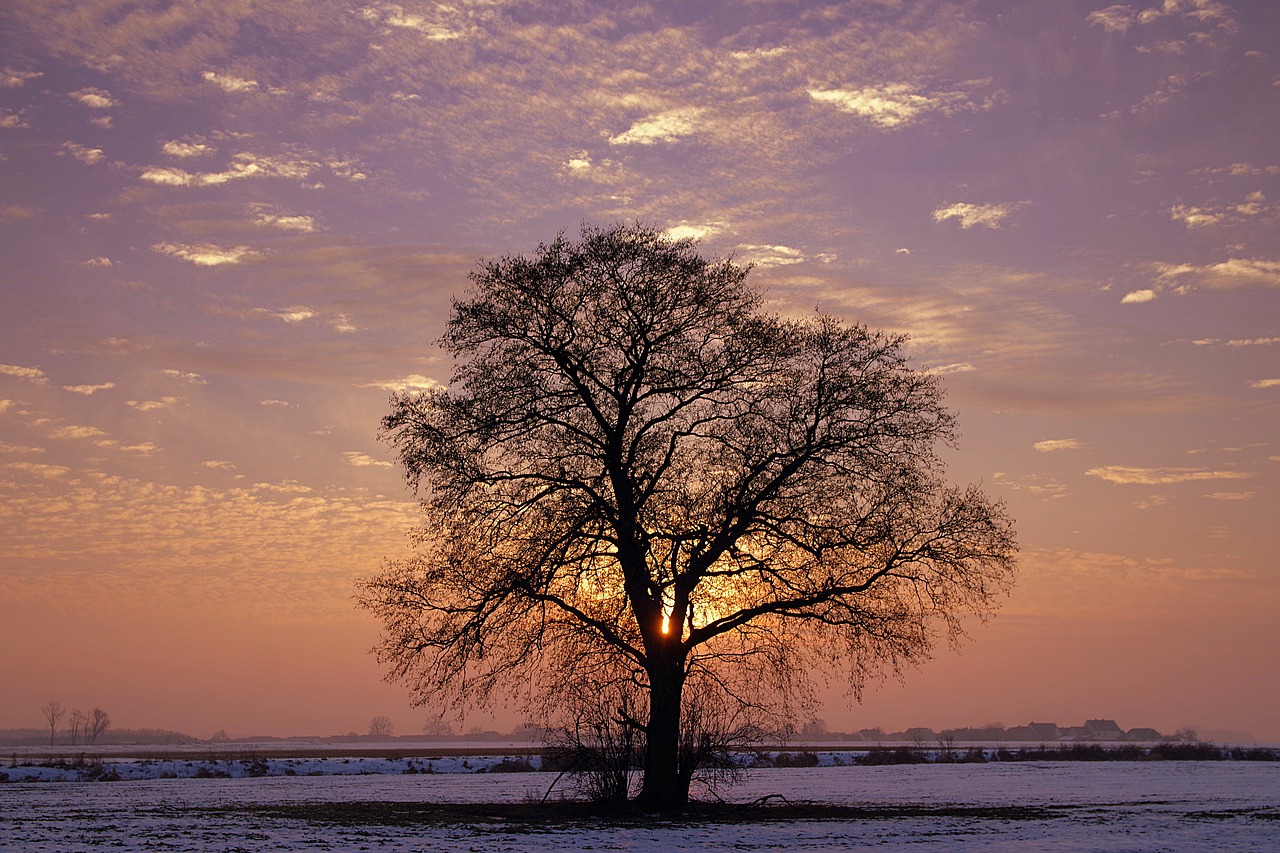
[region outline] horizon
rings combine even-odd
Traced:
[[[90,4],[12,0],[0,16],[0,252],[0,589],[0,728],[37,725],[44,702],[101,709],[137,728],[278,732],[363,730],[372,715],[424,720],[371,656],[379,625],[353,604],[354,581],[407,552],[417,504],[377,431],[391,392],[441,388],[452,368],[437,340],[478,259],[525,253],[584,222],[643,221],[710,254],[749,263],[768,310],[789,318],[821,311],[909,338],[911,365],[940,377],[962,436],[943,456],[953,483],[978,483],[1014,517],[1021,552],[1016,586],[989,623],[970,622],[967,642],[852,699],[835,673],[818,673],[819,718],[846,732],[889,720],[1090,719],[1097,710],[1159,730],[1233,731],[1280,743],[1280,571],[1274,559],[1280,459],[1280,4],[1222,0],[1012,2],[1001,0],[599,3],[567,10],[544,0],[469,0],[454,4],[375,0],[325,15],[288,0],[151,9],[116,0]],[[514,726],[522,696],[503,708],[460,711],[455,725]]]

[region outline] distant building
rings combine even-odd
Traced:
[[[1087,739],[1105,741],[1125,739],[1125,733],[1114,720],[1104,719],[1086,720],[1084,727]]]
[[[1162,734],[1153,728],[1140,727],[1130,729],[1125,737],[1131,741],[1158,741],[1167,739]]]
[[[1030,722],[1026,728],[1030,730],[1032,739],[1044,741],[1057,740],[1062,736],[1062,732],[1055,723],[1044,723]]]

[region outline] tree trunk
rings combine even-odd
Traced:
[[[678,660],[664,662],[649,670],[650,690],[650,710],[647,733],[643,783],[637,802],[644,807],[658,810],[684,807],[688,803],[689,789],[688,774],[681,773],[680,758],[680,727],[682,696],[685,675],[682,663]]]

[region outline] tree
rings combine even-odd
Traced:
[[[54,744],[58,725],[65,714],[65,709],[59,700],[51,700],[41,708],[42,713],[50,728],[50,746]]]
[[[88,719],[84,712],[79,709],[74,709],[71,713],[69,719],[69,725],[70,743],[74,746],[78,741],[79,737],[87,731],[87,725]]]
[[[947,486],[934,445],[954,442],[954,418],[941,404],[938,379],[907,366],[902,339],[821,314],[798,321],[764,313],[761,295],[746,285],[747,269],[728,260],[702,258],[691,240],[672,240],[645,226],[584,226],[577,243],[561,235],[532,254],[480,262],[467,297],[455,300],[442,343],[456,360],[451,386],[443,390],[394,394],[382,431],[423,501],[414,557],[385,563],[380,574],[358,581],[358,601],[384,624],[378,652],[390,679],[408,683],[418,703],[488,701],[510,685],[527,685],[536,702],[551,706],[574,690],[602,698],[639,689],[648,707],[617,707],[608,712],[641,736],[642,804],[658,809],[683,804],[709,739],[692,732],[690,694],[701,708],[768,710],[804,701],[811,667],[843,673],[856,697],[865,680],[925,659],[939,635],[962,637],[962,616],[989,614],[1012,581],[1015,547],[1010,519],[978,489]]]
[[[86,719],[84,728],[86,743],[95,744],[100,736],[109,728],[110,722],[109,714],[100,708],[94,707]]]
[[[394,728],[392,720],[388,716],[382,715],[371,718],[368,728],[368,734],[372,736],[384,737],[388,737],[392,735]]]

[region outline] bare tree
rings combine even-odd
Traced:
[[[699,751],[682,750],[686,685],[695,682],[720,704],[771,712],[806,701],[809,670],[839,666],[856,694],[865,680],[925,659],[939,634],[958,639],[963,615],[991,613],[1012,580],[1015,548],[1011,522],[979,489],[948,486],[934,445],[954,440],[954,418],[941,404],[937,377],[910,369],[901,351],[904,340],[822,315],[796,322],[767,315],[740,265],[701,257],[690,240],[672,241],[649,227],[584,228],[577,243],[562,236],[533,253],[480,263],[467,298],[455,301],[443,342],[456,361],[449,389],[394,396],[382,429],[424,502],[416,555],[359,582],[359,599],[385,626],[378,650],[391,678],[407,682],[419,702],[490,700],[512,685],[525,685],[541,704],[555,703],[583,670],[625,674],[648,700],[640,712],[617,716],[643,735],[641,802],[659,808],[686,802]]]
[[[50,729],[50,746],[54,744],[58,725],[66,712],[62,704],[59,700],[51,700],[40,708]]]
[[[429,716],[423,726],[422,731],[424,735],[446,737],[455,735],[455,730],[452,724],[442,716],[437,714]]]
[[[69,727],[70,743],[74,745],[78,743],[79,739],[87,730],[88,717],[79,709],[74,709],[71,713],[69,719]]]
[[[110,719],[108,714],[100,708],[94,707],[90,713],[85,723],[86,742],[90,744],[95,744],[100,736],[107,731],[110,725]]]
[[[388,716],[382,715],[371,718],[368,728],[368,734],[372,736],[387,737],[393,735],[394,726],[392,721]]]

